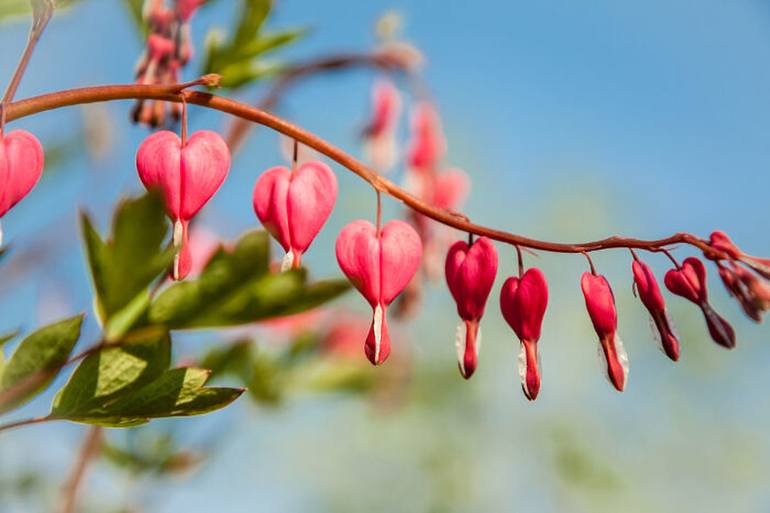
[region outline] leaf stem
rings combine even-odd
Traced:
[[[52,417],[48,416],[44,416],[38,417],[24,419],[0,425],[0,432],[8,431],[16,428],[56,420]]]

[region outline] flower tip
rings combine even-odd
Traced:
[[[390,339],[384,310],[379,304],[374,310],[372,323],[365,343],[365,353],[369,361],[375,366],[381,365],[388,357],[390,353]]]
[[[481,331],[478,321],[461,321],[458,325],[456,332],[455,342],[455,346],[457,354],[458,367],[463,378],[468,379],[473,375],[477,367],[481,340]]]

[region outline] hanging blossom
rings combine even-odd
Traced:
[[[147,189],[157,189],[162,192],[167,214],[173,222],[173,242],[177,250],[173,264],[172,277],[176,280],[184,278],[191,270],[193,266],[192,257],[188,242],[188,229],[190,220],[198,213],[224,182],[230,167],[230,152],[224,140],[215,132],[203,130],[196,132],[184,142],[175,132],[159,131],[146,138],[137,152],[136,165],[141,180]]]
[[[0,219],[30,192],[40,179],[44,165],[44,152],[41,144],[35,136],[24,130],[15,130],[5,133],[0,132]],[[0,245],[2,245],[2,231],[0,227]]]
[[[395,85],[389,79],[380,79],[375,82],[372,92],[372,114],[370,120],[362,131],[362,135],[365,145],[365,152],[369,161],[376,170],[382,173],[388,173],[394,166],[398,157],[397,129],[402,106],[401,96]]]
[[[190,20],[200,6],[204,4],[207,0],[146,0],[143,11],[143,17],[148,29],[146,48],[136,67],[136,80],[137,84],[154,85],[175,84],[180,82],[180,72],[190,61],[193,51],[190,29]],[[167,125],[169,110],[174,122],[180,118],[180,107],[177,103],[152,100],[137,100],[132,115],[134,121],[153,127]]]

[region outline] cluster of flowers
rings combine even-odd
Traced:
[[[163,85],[179,83],[180,71],[191,59],[193,51],[189,22],[195,12],[206,0],[172,0],[172,6],[167,6],[166,0],[146,0],[143,11],[143,16],[148,29],[146,48],[138,63],[136,70],[136,82],[145,85]],[[135,122],[154,127],[166,125],[168,109],[175,122],[180,118],[179,104],[159,101],[138,100],[133,110],[132,116]]]
[[[339,266],[372,308],[372,319],[364,345],[366,356],[376,366],[388,359],[391,348],[386,311],[416,275],[423,259],[423,241],[413,225],[394,219],[381,226],[360,219],[345,226],[336,240],[336,254]],[[168,213],[174,224],[174,242],[180,247],[172,276],[181,280],[192,266],[186,240],[189,221],[218,189],[228,173],[230,158],[227,146],[217,133],[201,130],[183,142],[174,132],[160,131],[148,137],[137,152],[137,166],[142,182],[149,188],[159,188],[164,194]],[[257,217],[287,253],[281,269],[299,268],[302,256],[328,219],[337,198],[337,179],[327,164],[312,160],[286,167],[272,167],[256,180],[252,202]],[[448,250],[445,261],[445,278],[461,319],[456,336],[459,369],[464,378],[470,378],[477,367],[481,337],[480,323],[497,274],[498,252],[489,238],[456,241]],[[541,374],[538,344],[548,301],[548,286],[544,275],[538,268],[520,269],[519,275],[506,278],[498,298],[502,315],[520,340],[519,368],[524,394],[533,401],[540,390]],[[770,261],[745,255],[723,232],[714,232],[703,253],[717,264],[721,278],[751,318],[758,320],[770,307],[770,286],[762,277],[770,279]],[[618,317],[611,285],[592,268],[580,278],[588,314],[598,335],[605,375],[618,391],[624,390],[628,375],[628,358],[618,333]],[[705,263],[691,256],[666,273],[664,284],[669,291],[696,304],[703,312],[712,340],[727,348],[735,347],[735,331],[708,303]],[[632,269],[636,291],[656,327],[662,349],[671,360],[678,360],[681,346],[669,320],[660,287],[649,266],[633,254]]]

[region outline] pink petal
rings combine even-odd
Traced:
[[[338,236],[336,243],[336,254],[339,265],[343,272],[361,293],[374,309],[380,301],[380,245],[376,235],[376,228],[366,220],[357,220],[345,226]]]
[[[0,183],[3,187],[0,191],[0,217],[2,216],[28,194],[41,177],[44,164],[44,153],[41,145],[35,136],[25,130],[13,130],[5,135],[2,139],[2,144],[0,148]]]
[[[330,168],[322,162],[315,161],[303,164],[292,174],[287,199],[287,209],[292,249],[302,254],[309,246],[324,225],[332,211],[337,197],[338,186],[336,177]]]
[[[291,170],[285,167],[280,166],[269,169],[258,178],[253,193],[253,205],[256,215],[265,228],[281,245],[286,252],[291,251],[291,236],[289,228],[289,219],[287,211],[287,200],[289,189]]]
[[[182,219],[191,219],[217,191],[227,176],[230,166],[230,152],[225,142],[215,131],[197,131],[190,137],[182,150],[181,169],[182,181],[181,186],[182,194],[181,215]]]
[[[409,224],[399,220],[391,220],[382,228],[381,239],[382,254],[381,259],[381,273],[382,279],[380,299],[385,306],[389,305],[395,298],[408,284],[419,268],[422,256],[422,243],[418,234]]]
[[[497,253],[493,243],[487,237],[481,237],[475,241],[469,249],[465,241],[458,241],[453,244],[448,251],[445,265],[446,280],[451,293],[457,304],[458,313],[461,318],[467,320],[479,320],[483,315],[487,299],[494,283],[497,269]]]

